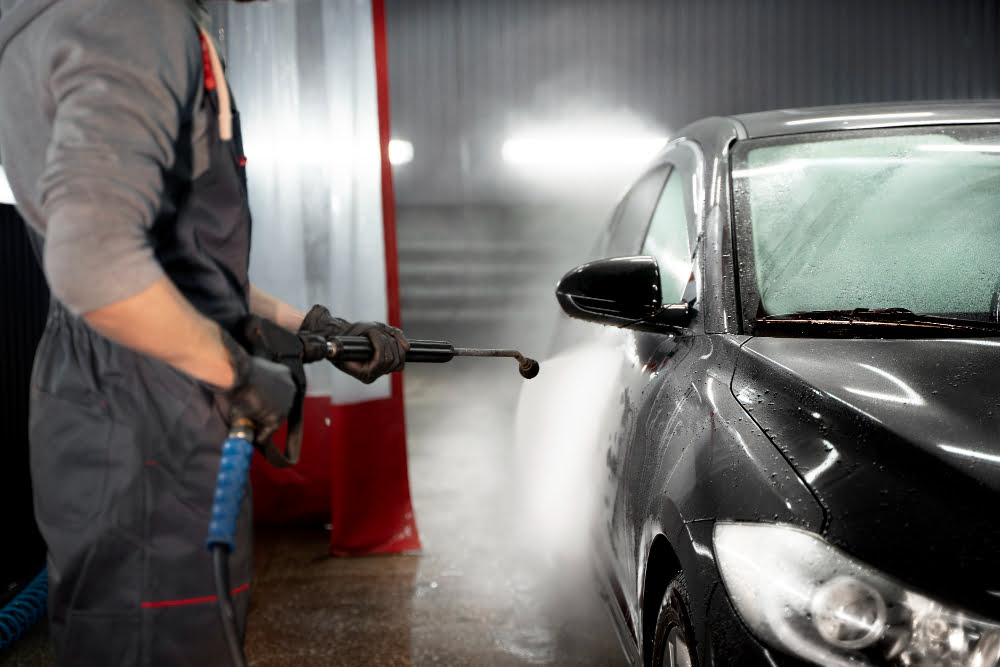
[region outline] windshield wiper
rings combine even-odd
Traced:
[[[835,332],[851,335],[864,335],[866,330],[891,328],[895,330],[894,335],[913,337],[930,334],[930,330],[937,330],[932,335],[939,336],[943,333],[952,332],[962,335],[1000,335],[1000,323],[935,315],[915,313],[905,308],[893,308],[879,309],[857,308],[849,310],[829,310],[803,311],[785,314],[761,316],[754,320],[756,331],[778,332],[817,326],[830,328]]]

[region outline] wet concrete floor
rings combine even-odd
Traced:
[[[518,509],[512,447],[513,416],[520,379],[513,364],[495,360],[458,360],[443,366],[411,365],[405,372],[411,491],[423,548],[419,554],[342,558],[327,555],[327,533],[321,529],[265,529],[257,531],[255,588],[247,639],[248,662],[259,667],[330,665],[499,665],[625,665],[607,616],[587,574],[552,567],[525,537],[523,517]],[[43,623],[0,659],[3,664],[44,667],[53,664]]]

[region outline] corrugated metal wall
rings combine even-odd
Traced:
[[[1000,3],[992,0],[463,0],[386,0],[394,133],[415,143],[415,162],[397,175],[397,196],[401,203],[441,203],[490,200],[509,202],[520,193],[507,183],[498,153],[501,140],[526,119],[558,119],[579,111],[608,113],[625,109],[656,127],[675,129],[702,116],[776,108],[874,101],[1000,97]]]
[[[594,193],[583,187],[549,191],[525,187],[525,178],[500,160],[503,139],[534,123],[557,124],[581,116],[621,117],[664,135],[699,117],[775,108],[880,101],[1000,97],[1000,3],[995,0],[445,0],[386,0],[393,134],[414,143],[414,161],[395,170],[404,329],[420,336],[507,337],[542,342],[556,308],[550,289],[559,276],[583,258],[617,190]],[[505,239],[504,252],[482,251],[482,238]],[[470,258],[490,258],[472,271],[462,268]],[[448,240],[435,251],[435,239]]]

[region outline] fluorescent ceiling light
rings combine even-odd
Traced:
[[[412,162],[414,155],[414,151],[412,143],[406,140],[398,139],[390,139],[388,149],[389,160],[392,165],[400,165]]]
[[[4,166],[0,165],[0,204],[8,204],[12,205],[15,204],[15,200],[3,167]]]
[[[502,157],[509,165],[522,166],[560,167],[575,170],[599,170],[605,167],[642,164],[652,158],[667,141],[666,137],[632,135],[628,136],[577,134],[578,135],[532,136],[520,136],[507,139],[502,146]]]

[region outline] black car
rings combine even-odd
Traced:
[[[1000,102],[839,107],[780,111],[702,120],[679,132],[622,198],[591,262],[568,272],[556,289],[560,305],[574,319],[561,322],[553,358],[542,364],[550,386],[526,384],[520,408],[549,423],[549,434],[569,430],[575,441],[558,455],[586,458],[598,474],[594,480],[557,492],[592,516],[591,549],[626,655],[636,665],[1000,665],[1000,129]]]

